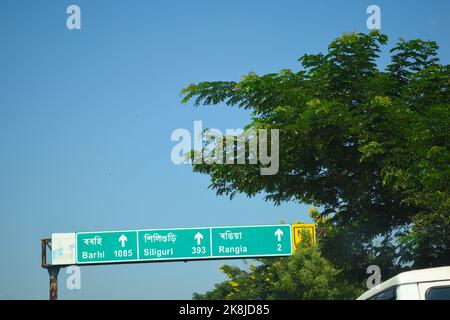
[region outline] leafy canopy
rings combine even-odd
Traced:
[[[199,300],[258,300],[301,299],[309,300],[314,299],[328,300],[335,299],[354,299],[364,292],[362,288],[349,284],[342,276],[341,272],[337,269],[327,260],[321,256],[319,248],[315,247],[302,247],[290,257],[274,259],[267,258],[259,259],[257,263],[250,264],[247,271],[236,266],[223,265],[220,270],[227,276],[228,280],[218,284],[211,290],[203,294],[194,293],[193,298]]]
[[[299,60],[302,67],[299,71],[286,70],[261,76],[251,73],[243,77],[240,82],[228,81],[203,82],[190,85],[183,90],[183,103],[193,99],[195,106],[224,104],[252,110],[252,119],[247,128],[280,129],[280,168],[275,176],[263,176],[259,174],[259,167],[250,165],[194,164],[194,171],[211,176],[211,187],[220,195],[233,196],[238,193],[254,196],[259,193],[265,194],[266,200],[279,204],[285,200],[311,204],[323,208],[321,215],[329,218],[333,227],[324,240],[322,253],[344,270],[349,278],[359,281],[366,276],[365,271],[369,263],[379,264],[386,277],[406,266],[423,267],[450,264],[449,125],[449,65],[440,65],[437,55],[438,45],[433,41],[414,40],[410,41],[400,40],[391,51],[391,62],[384,71],[377,68],[377,59],[388,37],[378,32],[368,34],[356,33],[345,34],[330,43],[327,54],[304,54]]]

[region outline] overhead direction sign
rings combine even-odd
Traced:
[[[138,260],[137,247],[137,231],[117,231],[113,232],[84,232],[76,233],[76,260],[77,264],[92,263],[125,262]]]
[[[207,258],[211,256],[211,251],[210,228],[189,228],[185,229],[143,230],[139,231],[139,260],[182,260]]]
[[[234,257],[241,256],[245,257],[260,256],[274,256],[291,255],[292,251],[291,244],[291,230],[290,225],[273,225],[269,226],[257,226],[235,227],[212,227],[213,248],[212,253],[213,257]]]
[[[55,265],[116,263],[162,261],[167,260],[185,260],[234,258],[284,256],[292,255],[292,234],[290,225],[263,225],[261,226],[186,228],[168,229],[154,229],[72,233],[73,243],[71,247],[75,247],[75,255],[71,252],[73,258],[51,261]],[[53,234],[51,238],[56,240],[59,234]],[[63,257],[65,253],[60,250],[58,254]]]

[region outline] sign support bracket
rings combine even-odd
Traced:
[[[52,246],[51,245],[51,239],[41,239],[41,267],[48,270],[49,276],[49,300],[58,300],[57,287],[58,276],[61,266],[55,266],[51,264],[47,263],[47,247],[51,251]]]

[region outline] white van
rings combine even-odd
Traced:
[[[369,290],[360,296],[357,300],[450,300],[450,267],[440,267],[404,272],[399,274]]]

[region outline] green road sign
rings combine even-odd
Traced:
[[[139,260],[174,260],[179,259],[179,260],[207,258],[211,256],[210,228],[195,228],[191,229],[144,230],[138,231],[139,237]]]
[[[276,256],[291,255],[292,251],[291,230],[290,225],[277,225],[273,226],[258,226],[236,227],[212,227],[212,255],[215,257],[238,257],[267,256]]]
[[[117,232],[102,232],[76,233],[76,251],[77,263],[81,264],[86,263],[99,263],[118,262],[135,261],[138,259],[137,244],[137,231],[119,231]]]
[[[290,225],[267,225],[263,226],[221,227],[134,230],[98,232],[81,232],[73,234],[54,234],[52,237],[58,245],[52,253],[55,261],[62,261],[61,264],[67,264],[70,259],[65,253],[73,255],[71,250],[73,246],[70,239],[74,239],[75,244],[76,260],[72,263],[81,264],[114,263],[171,260],[184,260],[230,258],[262,257],[267,256],[286,256],[292,254],[292,248],[291,229]]]

